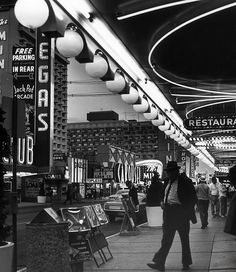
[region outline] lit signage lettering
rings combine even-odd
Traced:
[[[33,147],[33,137],[29,136],[24,137],[26,138],[18,138],[18,142],[17,159],[17,163],[20,165],[32,165],[33,163],[34,154]],[[3,162],[6,164],[12,164],[12,158],[3,158]]]
[[[7,62],[6,59],[8,55],[8,48],[7,39],[8,39],[7,35],[9,30],[8,27],[8,22],[9,22],[8,18],[0,18],[0,69],[5,69],[9,68],[5,66],[7,66]],[[7,17],[9,13],[8,13],[5,13]],[[1,13],[2,16],[4,13]]]
[[[25,133],[26,137],[22,138],[18,138],[18,144],[17,161],[18,165],[33,165],[34,159],[34,144],[35,114],[35,75],[35,47],[25,47],[13,46],[12,57],[12,64],[13,86],[13,95],[19,100],[23,100],[25,107]]]
[[[146,179],[148,180],[151,180],[152,177],[154,172],[158,172],[160,175],[161,178],[163,170],[163,165],[161,161],[152,159],[154,160],[144,160],[136,162],[136,167],[140,168],[141,170],[139,174],[141,176],[137,178],[142,181]]]
[[[184,122],[185,128],[189,129],[190,130],[199,130],[218,129],[226,129],[235,128],[236,124],[236,116],[212,116],[208,117],[199,117],[188,119],[187,118]]]
[[[49,105],[48,96],[48,89],[39,89],[38,92],[37,107],[42,109],[41,110],[45,109],[45,112],[42,112],[38,114],[38,123],[39,121],[38,131],[47,131],[49,127],[48,122],[48,109]],[[48,65],[40,65],[38,68],[38,82],[42,84],[43,86],[44,82],[48,87],[49,79],[49,69]],[[49,48],[48,50],[49,43],[47,43],[43,42],[39,44],[39,59],[48,61],[49,57],[48,55],[49,53]]]
[[[51,148],[50,141],[50,118],[51,98],[50,85],[51,81],[50,70],[50,55],[51,49],[50,40],[44,36],[38,31],[37,40],[37,76],[36,85],[37,83],[36,94],[36,137],[35,146],[37,151],[35,155],[37,157],[36,161],[36,165],[40,167],[49,167],[50,165]]]

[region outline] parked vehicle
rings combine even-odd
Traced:
[[[116,194],[112,195],[109,196],[107,202],[105,202],[103,207],[105,212],[108,217],[110,222],[114,222],[117,216],[118,217],[123,217],[125,213],[125,212],[122,201],[122,196],[124,195],[128,195],[129,191],[129,189],[121,189],[123,190],[118,190]],[[139,210],[137,213],[137,217],[142,216],[143,216],[145,212],[146,200],[146,194],[142,193],[138,193],[139,206]]]

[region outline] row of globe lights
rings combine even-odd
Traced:
[[[114,80],[105,82],[107,87],[111,92],[120,93],[123,100],[128,104],[132,104],[135,111],[139,113],[143,113],[144,117],[149,120],[151,120],[152,124],[156,126],[168,136],[173,139],[181,145],[186,148],[190,148],[191,146],[189,142],[183,135],[179,130],[177,130],[171,122],[167,120],[157,107],[149,102],[145,95],[140,97],[139,91],[135,88],[131,86],[131,88],[127,94],[123,94],[123,89],[126,84],[120,84],[120,76],[117,76]],[[198,154],[195,151],[194,154]],[[125,79],[123,78],[123,79],[125,83]]]
[[[106,75],[110,69],[108,60],[101,50],[97,50],[94,55],[94,57],[91,62],[85,64],[85,70],[92,78],[99,78],[106,81],[106,86],[109,91],[121,94],[121,99],[125,102],[132,105],[134,110],[139,113],[143,113],[145,118],[152,121],[152,124],[156,126],[168,136],[173,139],[179,144],[185,148],[191,153],[196,156],[199,156],[199,151],[188,141],[180,130],[175,128],[171,121],[167,120],[166,118],[154,104],[150,103],[148,99],[137,87],[135,83],[128,83],[122,72],[120,72],[118,68],[113,78],[111,71],[108,77]],[[18,0],[15,5],[14,9],[17,20],[26,27],[34,29],[43,26],[48,19],[49,15],[49,8],[47,4],[44,0]],[[76,25],[71,24],[65,30],[64,37],[56,38],[56,49],[65,57],[70,58],[78,56],[82,51],[86,42],[85,37],[78,33]]]

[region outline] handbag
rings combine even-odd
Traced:
[[[230,203],[230,204],[226,220],[224,230],[224,232],[229,234],[236,235],[236,193],[234,193],[234,194]]]

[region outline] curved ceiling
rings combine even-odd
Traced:
[[[236,2],[231,0],[184,0],[180,1],[166,0],[131,0],[127,1],[123,0],[90,0],[90,1],[144,69],[152,81],[156,83],[182,118],[197,116],[204,116],[218,114],[236,114],[235,102],[236,98],[235,92],[236,82],[236,22],[235,18],[236,8]],[[193,135],[207,137],[225,134],[235,137],[235,131],[231,129],[226,131],[216,130],[208,132],[200,131],[195,131]],[[211,150],[214,156],[219,158],[221,153],[216,150]]]

